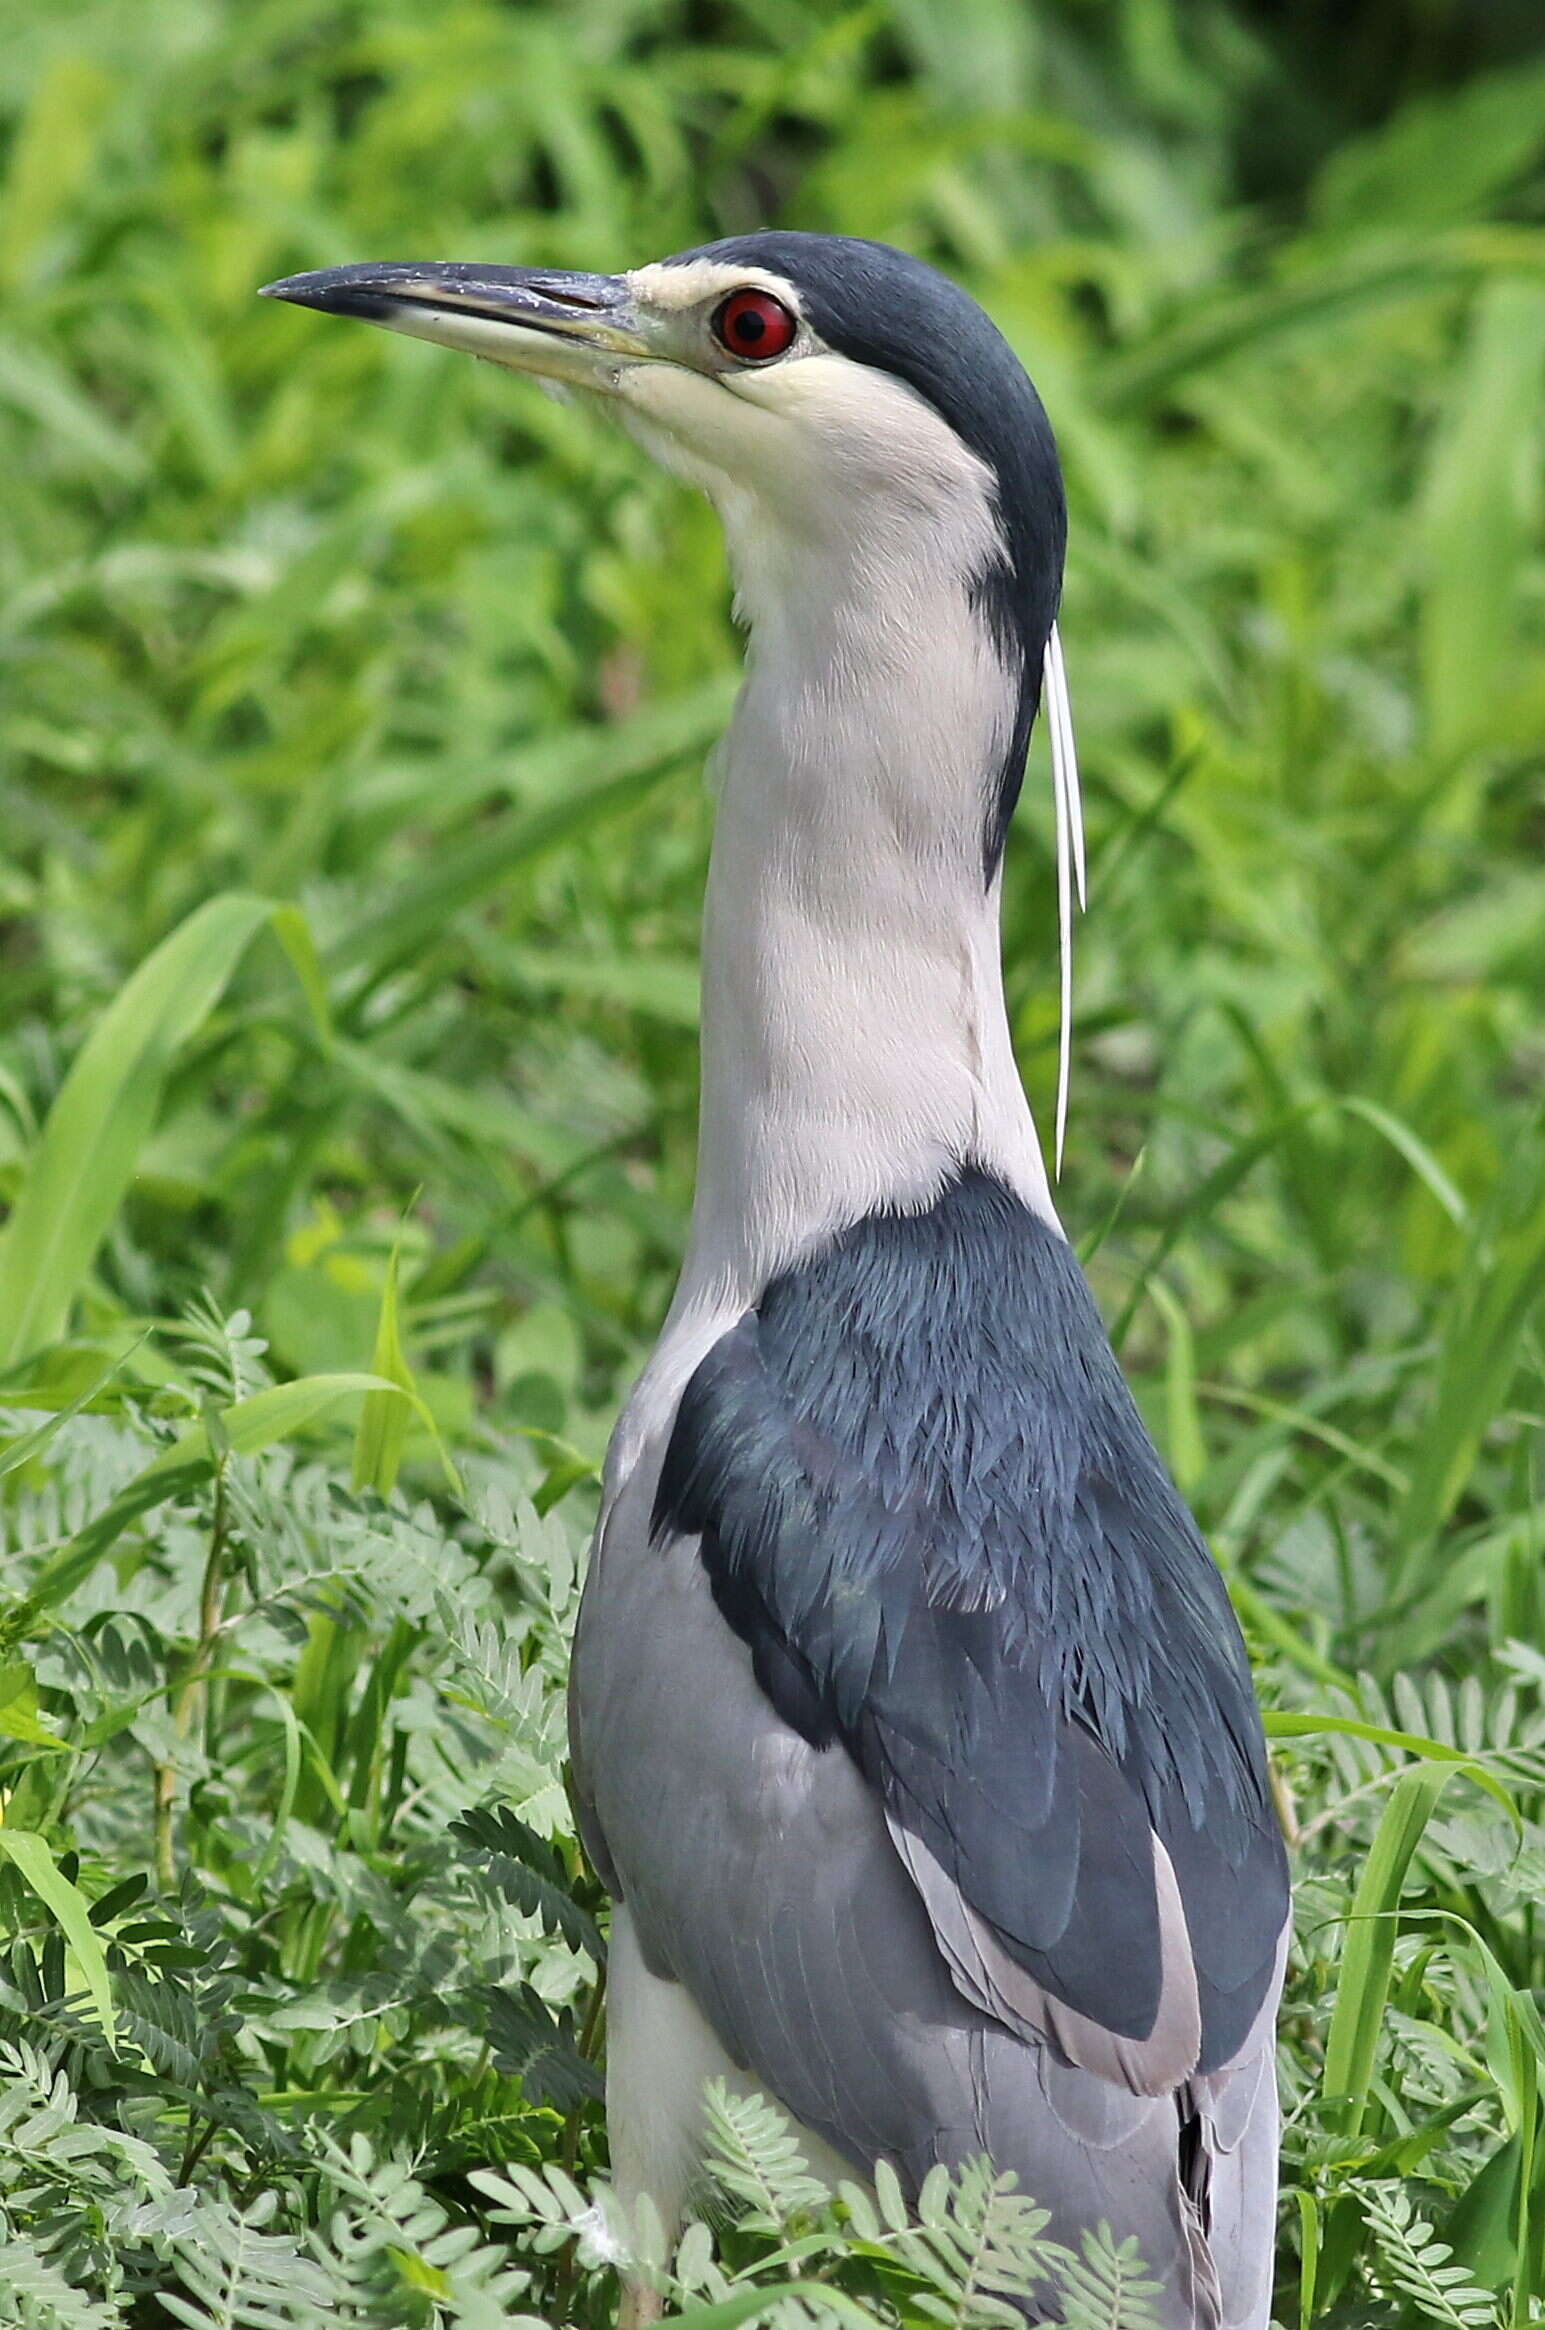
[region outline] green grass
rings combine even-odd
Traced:
[[[1542,1484],[1545,579],[1537,522],[1545,363],[1545,67],[1505,12],[1365,7],[1356,32],[1175,0],[684,4],[163,0],[145,9],[21,4],[0,41],[0,459],[0,1196],[0,1593],[0,2320],[36,2330],[609,2319],[613,2283],[570,2226],[603,2169],[595,1891],[575,1847],[561,1773],[564,1651],[606,1427],[667,1302],[691,1191],[697,917],[711,814],[698,774],[737,662],[714,520],[598,424],[485,367],[254,300],[261,281],[351,257],[467,256],[613,267],[769,218],[899,239],[968,279],[1024,352],[1059,428],[1073,514],[1064,628],[1089,801],[1091,876],[1064,1206],[1153,1427],[1222,1558],[1256,1652],[1299,1891],[1283,2036],[1286,2180],[1277,2315],[1285,2325],[1524,2325],[1544,2310],[1545,1529]],[[708,2330],[798,2273],[805,2320],[996,2320],[962,2285],[1024,2271],[1034,2219],[978,2178],[905,2228],[886,2196],[823,2215],[771,2121],[725,2104],[715,2146],[738,2224],[689,2236],[670,2285]],[[1042,1123],[1055,1086],[1055,913],[1043,740],[1006,873],[1006,959],[1018,1051]],[[1098,2248],[1063,2269],[1073,2322],[1142,2324],[1133,2263]]]

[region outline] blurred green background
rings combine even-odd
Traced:
[[[416,1385],[405,1480],[444,1499],[432,1425],[461,1468],[506,1465],[583,1535],[590,1464],[667,1302],[689,1204],[695,1109],[696,927],[711,820],[700,764],[724,720],[738,658],[715,519],[599,422],[488,367],[255,299],[270,277],[358,258],[456,257],[614,269],[769,221],[893,239],[967,281],[1025,356],[1059,433],[1073,526],[1063,624],[1088,802],[1091,868],[1063,1210],[1169,1460],[1218,1546],[1264,1666],[1310,1903],[1290,2025],[1295,2174],[1328,2262],[1302,2303],[1392,2322],[1425,2303],[1334,2210],[1352,2178],[1414,2179],[1438,2219],[1488,2159],[1500,2202],[1464,2252],[1501,2320],[1526,2319],[1535,2089],[1499,2071],[1545,1969],[1531,1892],[1541,1859],[1540,1291],[1545,1280],[1545,571],[1539,530],[1545,378],[1545,49],[1537,6],[1410,0],[1265,8],[1212,0],[693,0],[452,1],[166,0],[131,8],[8,3],[0,27],[0,1193],[0,1353],[9,1360],[19,1654],[91,1566],[35,1580],[108,1495],[212,1395],[229,1408],[263,1382],[367,1370]],[[1323,1713],[1482,1757],[1510,1808],[1474,1790],[1379,1882],[1482,1936],[1512,2008],[1444,1956],[1459,1928],[1402,1928],[1396,1971],[1411,2058],[1349,2054],[1354,2014],[1385,2006],[1376,1965],[1325,2061],[1348,1899],[1375,1827],[1426,1751],[1312,1731]],[[191,1723],[146,1749],[170,1793],[97,1822],[53,1750],[13,1737],[17,1808],[89,1894],[140,1864],[218,1900],[242,1854],[198,1792]],[[1043,1126],[1055,1081],[1055,912],[1042,737],[1006,864],[1005,949],[1017,1050]],[[139,1605],[168,1692],[203,1672],[198,1588],[157,1508],[115,1525],[116,1589]],[[203,1777],[242,1752],[247,1820],[332,1819],[287,1783],[284,1738],[235,1685]],[[404,1611],[360,1617],[329,1691],[401,1695],[434,1627]],[[355,1448],[301,1435],[316,1476],[392,1491],[403,1418],[375,1407]],[[33,1674],[44,1725],[88,1752],[58,1660]],[[297,1984],[363,1947],[345,1916],[280,1971]],[[1351,2065],[1365,2097],[1350,2121],[1316,2105]],[[273,1649],[269,1681],[298,1704],[321,1687]],[[0,1877],[19,1931],[41,1900]]]

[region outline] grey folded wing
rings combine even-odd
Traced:
[[[642,1467],[610,1515],[576,1651],[575,1750],[604,1851],[656,1967],[685,1983],[730,2048],[801,2119],[861,2166],[882,2153],[917,2178],[931,2162],[988,2149],[1072,2231],[1103,2218],[1137,2238],[1187,2320],[1257,2318],[1270,2246],[1275,2140],[1267,2056],[1286,1916],[1285,1873],[1246,1660],[1219,1576],[1141,1426],[1068,1249],[996,1186],[968,1176],[928,1216],[876,1217],[776,1284],[700,1365],[680,1405],[655,1485]]]
[[[864,2174],[885,2157],[914,2192],[931,2166],[988,2154],[1052,2213],[1051,2232],[1076,2248],[1082,2228],[1105,2222],[1137,2244],[1165,2291],[1160,2318],[1177,2325],[1266,2323],[1277,2146],[1269,2012],[1240,2065],[1205,2083],[1195,2134],[1210,2196],[1205,2226],[1179,2175],[1180,2130],[1191,2099],[1138,2093],[1071,2064],[1056,2045],[1028,2038],[976,2004],[955,1980],[924,1898],[909,1876],[875,1794],[842,1748],[817,1749],[783,1722],[757,1683],[748,1653],[719,1617],[693,1540],[647,1546],[647,1497],[631,1493],[616,1508],[583,1615],[575,1668],[574,1743],[588,1842],[615,1893],[626,1900],[651,1970],[684,1985],[731,2055],[799,2122]]]

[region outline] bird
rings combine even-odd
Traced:
[[[888,2161],[906,2192],[985,2153],[1049,2213],[1049,2235],[1075,2249],[1094,2226],[1138,2244],[1166,2330],[1232,2330],[1269,2321],[1279,2130],[1273,2039],[1287,1947],[1290,1884],[1247,1651],[1221,1574],[1145,1428],[1064,1228],[1012,1045],[1001,970],[1000,897],[1007,832],[1043,703],[1055,781],[1063,1000],[1056,1153],[1067,1105],[1069,893],[1083,889],[1083,820],[1059,621],[1068,513],[1048,414],[1015,350],[964,288],[912,255],[853,237],[765,230],[708,243],[616,276],[461,262],[339,266],[268,285],[269,295],[471,352],[611,413],[646,451],[717,506],[747,648],[742,688],[716,758],[718,797],[704,908],[699,1144],[692,1218],[675,1299],[611,1439],[571,1664],[571,1757],[583,1842],[611,1898],[606,2110],[616,2191],[679,2228],[701,2171],[707,2083],[764,2091],[793,2119],[820,2174],[853,2177]],[[619,2319],[655,2318],[646,2276],[632,2274]],[[1056,2290],[1037,2284],[1027,2318],[1057,2320]]]

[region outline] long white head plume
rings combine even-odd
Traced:
[[[1065,665],[1058,626],[1053,623],[1044,652],[1044,691],[1050,740],[1056,833],[1059,922],[1060,1006],[1059,1066],[1055,1137],[1055,1169],[1060,1178],[1064,1147],[1070,1076],[1072,1028],[1072,924],[1074,887],[1080,911],[1086,905],[1086,868],[1082,803]]]

